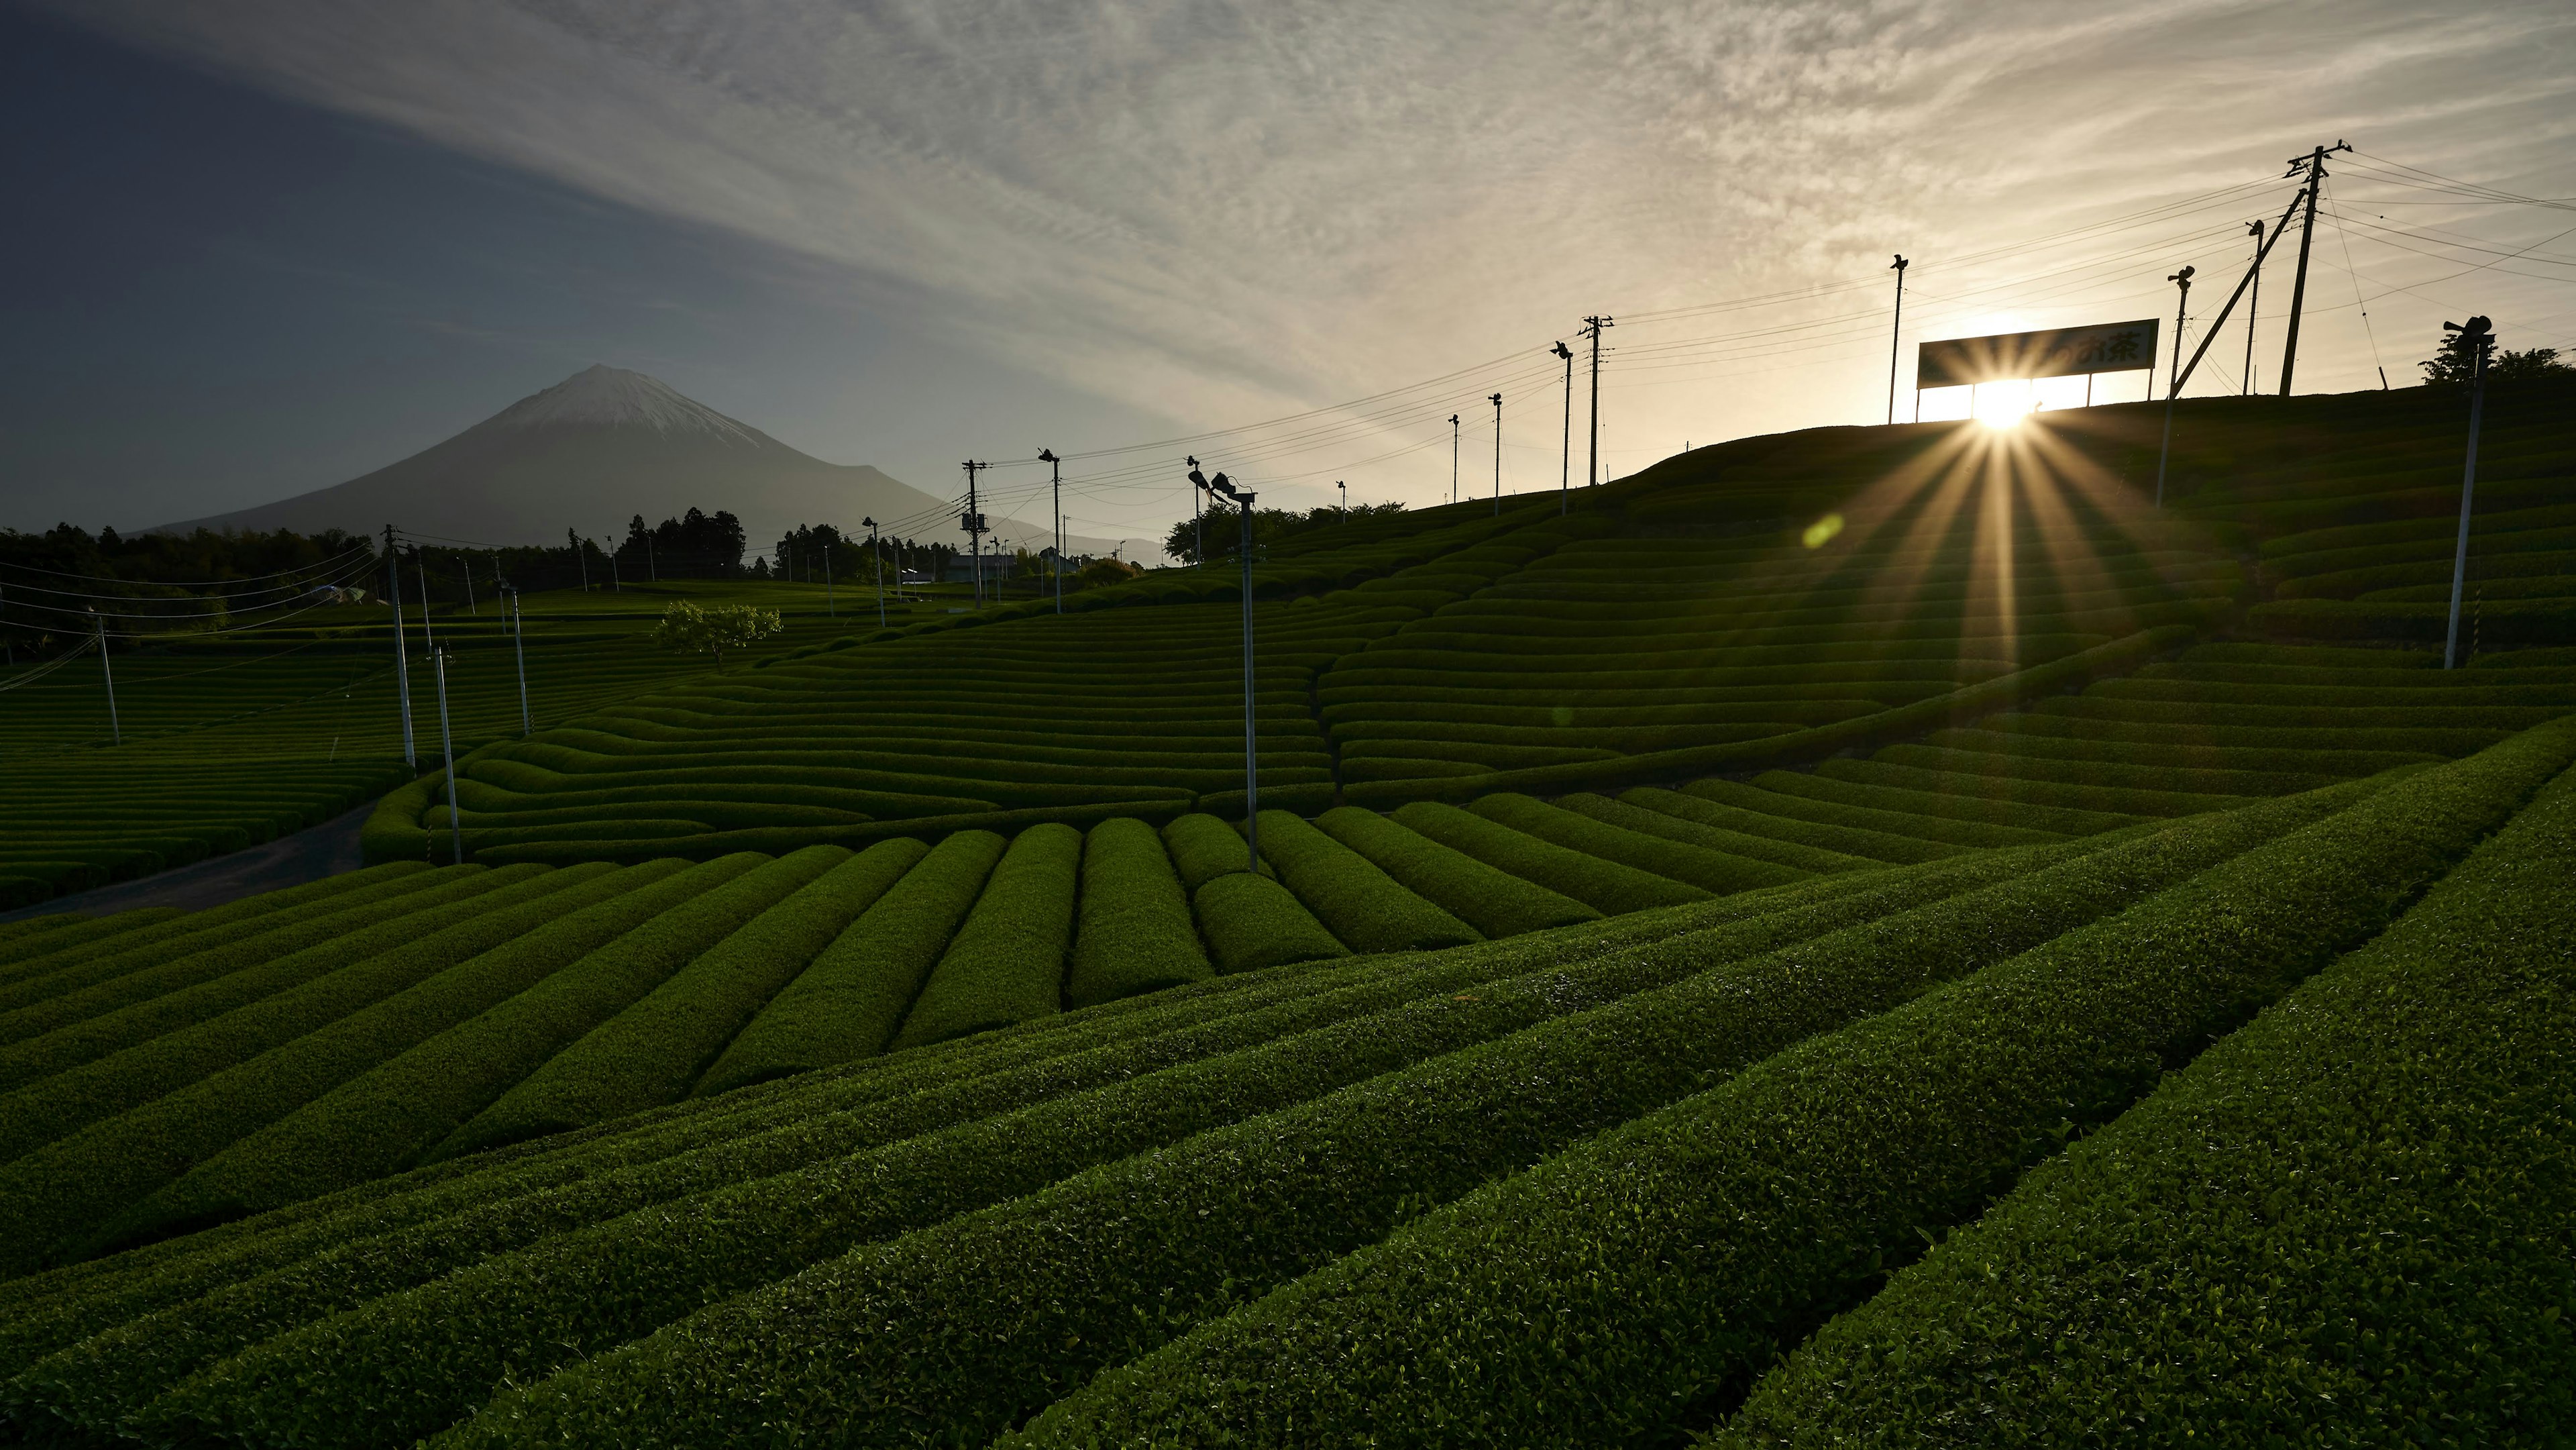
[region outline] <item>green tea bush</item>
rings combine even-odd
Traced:
[[[1463,852],[1441,844],[1393,820],[1361,807],[1338,807],[1317,818],[1317,827],[1377,866],[1396,881],[1464,921],[1488,938],[1501,938],[1600,918],[1601,913],[1580,901],[1512,875]]]
[[[1619,801],[1681,820],[1831,854],[1886,863],[1919,863],[1957,854],[1969,847],[1857,826],[1833,824],[1778,812],[1782,805],[1800,804],[1742,782],[1713,779],[1686,784],[1679,792],[1641,786],[1622,793]]]
[[[1930,1229],[1959,1221],[2070,1132],[2112,1117],[2208,1040],[2372,932],[2576,753],[2576,733],[2527,737],[2467,762],[2422,774],[2105,919],[2026,944],[2024,955],[1762,1060],[1726,1082],[1451,1204],[1132,1365],[1111,1371],[1040,1419],[1025,1438],[1032,1444],[1448,1442],[1529,1444],[1671,1436],[1733,1383],[1759,1372],[1818,1317],[1917,1250]]]
[[[1193,908],[1217,971],[1229,974],[1350,954],[1347,950],[1287,889],[1268,876],[1237,870],[1217,876],[1193,893]]]
[[[528,1065],[513,1086],[427,1155],[433,1161],[585,1125],[590,1107],[582,1066],[599,1067],[598,1060],[582,1053],[560,1076],[543,1071],[560,1054],[618,1017],[702,954],[847,857],[832,848],[813,848],[782,859],[752,861],[742,874],[693,897],[538,984],[494,1014],[488,1032],[511,1041]],[[541,1045],[544,1057],[527,1061]]]
[[[1584,792],[1558,798],[1552,805],[1618,829],[1714,851],[1734,859],[1768,862],[1806,875],[1873,868],[1881,861],[1797,844],[1768,836],[1751,834],[1637,805]]]
[[[1083,834],[1063,825],[1040,825],[1021,832],[997,864],[984,891],[928,977],[893,1043],[895,1049],[941,1041],[1061,1011],[1080,870]]]
[[[1184,888],[1193,894],[1216,877],[1229,872],[1255,870],[1255,863],[1244,836],[1221,818],[1201,811],[1174,818],[1162,828],[1162,837]],[[1271,869],[1263,862],[1258,868],[1266,875]]]
[[[1574,851],[1688,883],[1715,894],[1790,883],[1814,874],[1807,870],[1678,840],[1665,835],[1638,831],[1512,793],[1502,793],[1476,801],[1470,808],[1477,815]]]
[[[2137,898],[2148,885],[2320,812],[2305,801],[2259,824],[2233,822],[2173,845],[2127,851],[2119,865],[2033,887],[2025,877],[1908,912],[1873,912],[1880,919],[1747,960],[1837,916],[1800,912],[1487,985],[1250,1058],[1278,1077],[1354,1077],[1353,1055],[1402,1065],[1329,1094],[1104,1165],[1034,1195],[850,1254],[501,1399],[460,1440],[495,1444],[531,1433],[580,1439],[605,1404],[651,1405],[651,1434],[686,1441],[730,1439],[746,1411],[785,1404],[861,1444],[927,1431],[967,1439],[995,1433],[1091,1375],[1332,1256],[1372,1240],[1412,1213],[1816,1031]],[[1211,1088],[1251,1064],[1228,1058],[1202,1074]],[[803,1348],[826,1340],[850,1351],[823,1357]]]
[[[137,1037],[123,1049],[82,1056],[78,1063],[39,1077],[0,1099],[0,1162],[156,1099],[293,1041],[404,990],[484,950],[498,946],[589,900],[585,893],[564,894],[612,870],[595,864],[556,872],[521,867],[519,880],[499,879],[491,890],[440,913],[446,925],[431,929],[407,918],[295,956],[316,959],[298,983],[226,1010],[209,1010],[195,1023]],[[16,1047],[89,1046],[76,1040],[159,1003],[149,1002]],[[234,975],[266,974],[294,957]]]
[[[795,862],[811,880],[710,946],[641,999],[558,1054],[514,1089],[527,1114],[576,1128],[679,1100],[743,1027],[903,873],[915,853],[886,848],[855,856],[840,848],[823,846],[781,859],[781,868]]]
[[[990,831],[963,831],[921,854],[904,876],[835,940],[746,1027],[698,1084],[702,1095],[875,1056],[887,1050],[932,970],[977,901],[1009,843]]]
[[[1264,810],[1260,817],[1260,845],[1265,860],[1277,870],[1282,882],[1340,942],[1359,953],[1434,949],[1482,940],[1480,932],[1410,890],[1356,852],[1291,812]]]
[[[1711,893],[1702,888],[1557,845],[1468,812],[1435,802],[1415,802],[1393,812],[1393,819],[1421,835],[1610,915],[1704,899]]]
[[[540,874],[541,868],[503,868],[507,875],[466,866],[419,878],[416,889],[363,905],[295,914],[292,923],[263,918],[269,929],[245,933],[239,940],[143,968],[25,1007],[0,1019],[10,1029],[8,1045],[0,1048],[0,1088],[10,1088],[259,999],[434,928],[440,914]]]
[[[1729,1446],[1912,1444],[1970,1418],[1997,1438],[2032,1443],[2142,1437],[2165,1443],[2248,1439],[2515,1443],[2576,1428],[2566,1366],[2576,1347],[2568,1314],[2576,1293],[2558,1231],[2576,1207],[2562,1164],[2576,1135],[2562,1087],[2576,1071],[2576,904],[2562,888],[2576,862],[2576,778],[2564,775],[2385,934],[2331,967],[2020,1186],[1772,1371],[1718,1439]]]
[[[1214,971],[1192,919],[1188,899],[1159,833],[1144,821],[1126,818],[1095,825],[1085,836],[1076,933],[1065,991],[1066,1007],[1076,1008],[1206,979]]]
[[[556,903],[560,916],[397,995],[163,1099],[152,1110],[171,1119],[220,1124],[229,1142],[118,1220],[120,1237],[147,1240],[175,1227],[228,1221],[372,1180],[402,1169],[516,1080],[509,1056],[481,1052],[488,1039],[466,1027],[519,994],[728,876],[727,867],[695,868],[667,861],[619,869],[615,875],[579,885]]]

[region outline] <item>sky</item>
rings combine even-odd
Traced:
[[[1583,318],[1602,314],[1600,474],[1616,478],[1692,444],[1888,415],[1893,253],[1908,255],[1897,413],[1912,413],[1911,346],[1922,339],[2160,315],[2170,340],[2177,268],[2198,269],[2185,338],[2195,347],[2252,252],[2247,224],[2289,205],[2288,157],[2340,139],[2311,258],[2298,391],[2409,385],[2445,319],[2489,313],[2509,347],[2576,344],[2576,10],[2553,3],[1842,4],[1000,0],[828,5],[805,0],[422,0],[391,7],[305,0],[43,0],[0,9],[0,189],[19,221],[0,233],[0,526],[147,526],[325,487],[420,449],[596,361],[638,369],[822,459],[873,465],[935,494],[961,490],[960,459],[992,459],[1002,506],[1045,483],[1041,446],[1065,456],[1070,527],[1086,535],[1150,537],[1191,508],[1185,455],[1260,488],[1264,504],[1439,500],[1464,491],[1551,489],[1566,466],[1561,339],[1582,353],[1570,468],[1581,483],[1590,382]],[[2254,378],[2275,388],[2296,235],[2265,267]],[[2241,307],[2185,394],[2238,391],[2246,371]],[[2102,400],[2143,397],[2146,373],[2101,378]],[[1965,398],[1929,393],[1923,416],[1957,416]],[[2051,407],[2080,401],[2080,382],[2038,389]]]

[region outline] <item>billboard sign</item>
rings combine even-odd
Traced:
[[[1925,342],[1919,347],[1916,389],[1922,389],[2010,380],[2151,369],[2158,355],[2159,322],[2152,318],[2129,322]]]

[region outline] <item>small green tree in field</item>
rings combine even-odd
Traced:
[[[725,648],[748,648],[760,639],[779,632],[783,626],[779,612],[738,605],[705,609],[683,600],[669,606],[654,632],[655,644],[683,653],[708,652],[719,665]]]

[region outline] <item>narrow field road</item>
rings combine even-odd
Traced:
[[[196,910],[220,905],[254,894],[302,884],[361,867],[360,829],[376,803],[370,800],[331,820],[253,847],[126,882],[111,884],[0,914],[0,923],[65,912],[92,915],[159,906]]]

